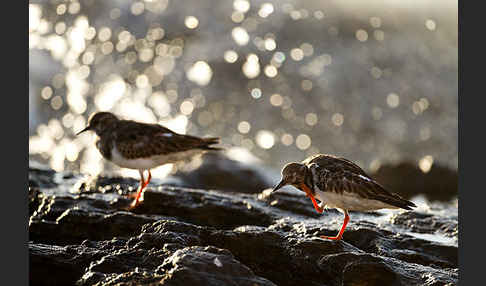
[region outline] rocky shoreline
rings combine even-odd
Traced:
[[[325,241],[314,237],[318,235],[334,235],[342,223],[342,215],[333,210],[327,210],[321,216],[314,211],[312,205],[304,195],[290,189],[271,195],[267,188],[273,183],[255,169],[241,167],[232,171],[233,177],[218,181],[218,175],[208,173],[204,164],[195,172],[178,180],[187,184],[200,184],[198,188],[181,187],[176,184],[169,185],[155,181],[150,184],[144,195],[144,202],[132,212],[125,209],[131,201],[126,195],[138,185],[137,180],[106,175],[94,178],[80,174],[65,172],[59,173],[30,163],[29,172],[29,235],[30,285],[456,285],[458,281],[458,233],[457,202],[418,202],[418,208],[413,211],[390,210],[366,213],[350,212],[351,219],[342,241]],[[252,172],[256,172],[248,185],[258,186],[247,192],[228,187],[230,180],[243,180]],[[206,182],[197,179],[203,173]],[[217,190],[212,182],[221,183]]]

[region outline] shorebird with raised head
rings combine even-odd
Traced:
[[[131,209],[139,204],[142,192],[149,183],[151,179],[151,174],[150,170],[161,165],[185,160],[209,150],[221,150],[221,148],[210,146],[219,143],[219,138],[215,137],[209,138],[201,138],[189,135],[179,134],[167,128],[157,124],[142,123],[130,120],[123,120],[119,119],[113,114],[109,112],[98,112],[90,116],[89,122],[87,127],[76,134],[77,135],[89,130],[94,131],[98,137],[96,146],[104,158],[121,167],[126,168],[139,170],[140,176],[140,184],[134,200],[131,205]],[[148,176],[145,180],[144,171],[148,171]]]
[[[293,162],[286,164],[282,171],[282,179],[274,188],[272,192],[274,192],[286,185],[291,185],[307,194],[305,195],[310,198],[317,212],[322,213],[325,208],[335,208],[344,214],[344,219],[343,224],[338,234],[334,237],[324,236],[320,237],[324,239],[338,240],[342,239],[343,234],[349,219],[348,211],[368,211],[386,208],[401,208],[407,210],[411,210],[416,204],[402,198],[397,194],[387,191],[377,182],[371,178],[357,165],[346,159],[324,154],[318,154],[310,157],[300,163]],[[319,205],[316,199],[320,201]]]

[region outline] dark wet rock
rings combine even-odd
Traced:
[[[156,221],[156,218],[141,216],[135,216],[129,213],[117,212],[111,214],[91,213],[89,211],[77,209],[68,209],[54,221],[32,220],[30,224],[30,237],[33,241],[50,242],[55,242],[62,245],[73,243],[77,243],[86,239],[99,240],[109,239],[115,236],[127,236],[136,235],[144,223]],[[51,229],[51,234],[47,234]]]
[[[202,164],[198,167],[190,172],[180,171],[167,179],[162,183],[171,182],[177,186],[198,189],[212,189],[245,193],[259,193],[264,189],[272,187],[276,180],[270,176],[268,171],[263,171],[264,167],[249,164],[233,160],[219,153],[214,152],[204,154],[202,160]],[[174,177],[178,181],[175,184]]]
[[[63,245],[74,243],[78,243],[86,239],[97,240],[109,239],[115,236],[131,236],[136,235],[144,224],[155,221],[164,217],[158,216],[136,215],[127,211],[112,209],[107,201],[97,200],[80,196],[75,197],[61,196],[44,196],[37,210],[31,215],[29,223],[29,239],[36,242],[49,243],[53,243]]]
[[[328,255],[319,260],[318,264],[326,276],[330,279],[329,282],[334,285],[395,285],[399,284],[398,275],[388,266],[384,262],[380,257],[365,253],[338,253]]]
[[[30,285],[270,285],[454,285],[458,283],[457,232],[452,231],[457,225],[457,206],[449,204],[431,205],[430,211],[395,211],[391,213],[374,212],[368,213],[350,212],[351,219],[341,241],[319,240],[318,235],[335,235],[341,226],[343,215],[333,210],[326,210],[322,215],[316,214],[309,199],[293,189],[270,195],[268,191],[252,194],[215,190],[192,189],[151,183],[140,206],[130,211],[125,209],[132,200],[126,197],[139,183],[135,180],[111,176],[94,178],[78,175],[51,173],[51,178],[34,170],[30,177],[34,180],[53,181],[53,185],[38,183],[39,187],[29,189],[29,205],[32,209],[29,225]]]
[[[144,202],[132,212],[143,214],[153,214],[179,217],[187,221],[200,225],[217,226],[223,228],[230,228],[241,225],[248,224],[259,225],[263,226],[268,225],[273,221],[273,214],[269,211],[264,203],[256,201],[253,196],[245,195],[234,195],[213,191],[188,189],[176,187],[163,187],[156,189],[148,189],[144,194]]]
[[[458,267],[458,258],[457,247],[445,245],[424,240],[419,240],[407,235],[394,236],[392,232],[377,231],[373,229],[359,228],[346,232],[347,241],[358,248],[367,252],[389,257],[394,257],[407,262],[430,266],[434,265],[447,268]]]
[[[235,259],[230,251],[209,246],[207,247],[195,246],[178,250],[160,266],[157,272],[165,273],[165,277],[161,282],[168,285],[199,285],[203,280],[205,285],[276,285],[265,278],[256,276],[252,270]]]
[[[371,174],[373,178],[382,184],[386,188],[407,198],[422,194],[431,200],[449,201],[458,195],[458,175],[457,171],[438,164],[433,164],[429,172],[425,173],[421,171],[417,164],[407,163],[401,163],[397,165],[385,165],[380,167],[375,173]]]
[[[48,245],[29,242],[29,267],[30,285],[73,285],[84,273],[87,266],[93,261],[101,258],[108,253],[93,248],[66,246]]]
[[[455,215],[452,214],[448,217],[441,217],[435,216],[431,214],[427,214],[412,212],[398,214],[391,219],[393,224],[401,225],[408,228],[412,231],[419,233],[426,233],[431,234],[439,232],[450,237],[458,236],[458,225],[457,214]]]
[[[37,163],[31,162],[29,162],[29,187],[35,187],[50,188],[54,187],[57,185],[54,181],[55,176],[55,171],[51,169],[44,167]]]
[[[392,258],[381,257],[374,254],[362,253],[340,253],[325,256],[319,261],[319,265],[323,271],[323,275],[327,276],[331,285],[444,285],[449,284],[453,285],[458,282],[457,272],[446,270],[439,270],[428,266],[417,267],[413,264],[406,263]],[[426,277],[433,277],[435,284],[431,284]]]
[[[108,175],[93,177],[88,177],[80,181],[76,187],[78,192],[83,194],[98,193],[110,193],[123,194],[127,195],[131,192],[136,192],[140,181],[132,178],[123,178],[117,175],[107,174]]]

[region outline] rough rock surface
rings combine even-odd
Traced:
[[[309,200],[302,194],[289,188],[272,195],[262,190],[257,194],[187,188],[150,184],[139,207],[131,211],[125,210],[131,201],[126,195],[135,189],[138,183],[135,179],[104,176],[94,178],[72,173],[58,173],[30,165],[29,174],[29,225],[30,285],[452,285],[458,284],[457,224],[457,205],[450,203],[435,203],[415,202],[420,206],[414,211],[389,210],[366,213],[350,212],[351,219],[342,241],[326,241],[316,238],[317,235],[334,235],[342,225],[342,215],[333,210],[326,210],[321,216],[315,212]]]

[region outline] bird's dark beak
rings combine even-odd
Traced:
[[[275,192],[287,184],[286,183],[283,179],[273,188],[272,193]]]
[[[86,131],[90,130],[90,126],[87,126],[87,127],[76,134],[76,136]]]

